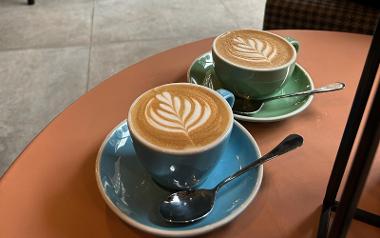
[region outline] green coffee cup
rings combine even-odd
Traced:
[[[297,41],[289,37],[285,38],[270,32],[251,29],[242,29],[224,33],[216,37],[213,42],[212,51],[216,74],[222,83],[224,88],[232,92],[237,96],[260,98],[269,96],[280,90],[286,81],[291,75],[295,66],[299,44]]]

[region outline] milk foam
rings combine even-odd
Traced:
[[[227,49],[233,57],[239,58],[246,61],[255,62],[266,62],[271,63],[272,59],[277,56],[277,50],[276,46],[271,44],[270,42],[265,40],[261,40],[257,38],[251,37],[247,39],[244,39],[240,37],[234,37],[232,40],[232,47]]]
[[[203,87],[185,83],[173,84],[165,85],[149,90],[142,95],[133,103],[128,116],[129,127],[135,136],[148,143],[159,148],[163,148],[178,151],[201,148],[211,144],[221,139],[232,126],[233,118],[231,109],[225,101],[215,93]]]
[[[205,100],[201,104],[198,99],[192,98],[188,99],[172,95],[170,92],[165,91],[157,94],[148,102],[145,112],[145,118],[150,125],[159,130],[176,133],[181,132],[189,136],[189,133],[193,130],[205,124],[206,121],[210,118],[211,112],[210,106]],[[152,104],[154,101],[158,101],[158,107],[153,107]]]
[[[240,66],[259,68],[271,68],[286,64],[287,63],[292,60],[294,53],[294,49],[286,40],[267,32],[247,29],[238,30],[224,33],[216,38],[214,48],[219,56],[231,62]]]

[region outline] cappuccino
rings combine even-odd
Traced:
[[[128,119],[129,127],[131,131],[139,140],[151,145],[162,150],[186,151],[187,150],[193,151],[199,149],[215,142],[227,135],[232,126],[233,116],[230,108],[226,101],[215,92],[204,87],[190,84],[180,83],[176,84],[164,85],[150,90],[141,95],[133,104],[129,112]]]
[[[236,65],[251,68],[272,68],[281,66],[291,61],[295,53],[294,49],[292,47],[287,41],[276,35],[266,32],[247,29],[242,30],[238,30],[225,33],[217,37],[214,43],[214,49],[221,58]]]

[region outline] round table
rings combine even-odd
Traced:
[[[165,83],[185,81],[187,69],[196,56],[210,50],[212,39],[206,39],[179,47],[153,56],[118,73],[84,95],[53,120],[25,149],[2,178],[0,184],[0,237],[151,237],[151,236],[124,223],[107,207],[98,190],[95,178],[95,159],[99,148],[107,133],[126,117],[132,101],[145,90]],[[345,90],[330,94],[318,95],[305,111],[295,117],[275,123],[243,123],[257,141],[262,152],[268,151],[285,136],[290,133],[297,133],[304,136],[305,142],[301,148],[284,156],[280,159],[265,165],[262,185],[257,196],[247,209],[231,223],[206,235],[210,237],[291,237],[316,237],[321,205],[337,150],[344,130],[353,98],[364,64],[371,38],[370,36],[346,33],[290,30],[274,32],[284,36],[288,35],[300,40],[301,46],[298,61],[311,75],[316,87],[339,80],[348,84]],[[377,155],[359,204],[360,208],[380,215],[380,161]],[[347,237],[380,237],[380,229],[353,220]]]

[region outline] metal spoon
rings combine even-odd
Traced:
[[[248,96],[244,97],[245,96],[239,96],[239,95],[235,97],[235,103],[233,109],[234,113],[240,114],[243,115],[249,115],[254,113],[260,110],[266,101],[267,102],[273,100],[290,97],[299,96],[306,96],[319,93],[330,92],[340,90],[344,88],[346,84],[339,82],[331,84],[322,87],[310,90],[281,95],[260,99],[254,99]]]
[[[251,169],[256,167],[276,157],[294,149],[302,145],[303,144],[303,140],[302,136],[296,134],[292,134],[287,136],[284,140],[268,153],[225,179],[212,189],[204,189],[181,191],[172,194],[160,204],[160,214],[165,220],[171,223],[187,223],[194,222],[207,216],[213,209],[216,194],[220,188],[229,182],[243,174]]]

